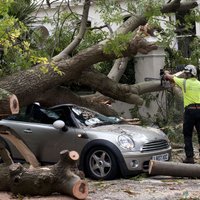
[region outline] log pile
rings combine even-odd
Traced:
[[[0,164],[0,191],[10,191],[14,194],[29,195],[33,196],[36,195],[46,196],[54,193],[58,193],[71,196],[77,199],[85,199],[88,194],[88,186],[86,181],[82,179],[76,174],[73,171],[75,165],[79,157],[78,153],[74,151],[63,150],[60,154],[60,160],[54,165],[42,167],[30,168],[25,167],[19,163],[14,163],[8,166],[5,164]]]

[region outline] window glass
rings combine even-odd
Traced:
[[[110,124],[119,123],[117,122],[122,121],[118,118],[114,117],[108,117],[99,113],[82,107],[77,107],[75,106],[71,108],[76,119],[80,125],[89,126],[94,126],[101,125]]]
[[[66,125],[71,127],[75,127],[75,124],[71,116],[71,114],[69,108],[65,106],[66,107],[54,108],[52,111],[58,116],[60,117],[57,119],[64,121]]]

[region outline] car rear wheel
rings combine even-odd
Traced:
[[[90,150],[86,157],[86,164],[85,169],[86,175],[93,179],[102,180],[110,180],[116,178],[118,170],[118,167],[115,156],[114,155],[108,148],[102,147],[97,147]]]

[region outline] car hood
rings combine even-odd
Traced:
[[[115,133],[119,135],[124,134],[126,134],[137,140],[137,139],[144,142],[147,141],[157,140],[167,138],[167,137],[164,132],[156,128],[150,127],[141,127],[143,126],[124,124],[126,125],[118,124],[112,124],[114,125],[110,125],[100,126],[92,128],[94,130],[100,132],[106,132],[107,134],[111,133]]]

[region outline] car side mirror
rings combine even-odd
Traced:
[[[65,122],[61,120],[56,120],[53,124],[54,128],[58,129],[62,129],[63,131],[67,131],[68,130],[66,124],[65,126]]]

